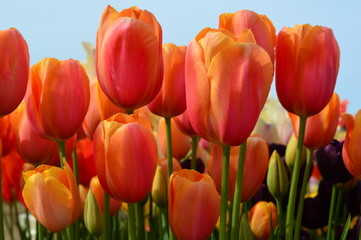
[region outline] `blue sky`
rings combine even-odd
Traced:
[[[284,26],[308,23],[312,25],[322,25],[332,28],[341,50],[341,64],[335,91],[340,95],[341,99],[349,99],[350,103],[348,109],[349,113],[356,113],[361,107],[361,68],[360,63],[361,47],[361,24],[360,20],[361,8],[361,2],[357,0],[333,1],[316,0],[292,1],[281,0],[273,1],[268,0],[236,1],[196,0],[170,1],[150,0],[138,1],[64,0],[60,1],[42,0],[27,1],[14,0],[0,2],[0,29],[6,29],[10,27],[16,27],[28,42],[32,65],[45,57],[54,57],[60,59],[72,58],[81,60],[85,59],[85,53],[80,42],[87,41],[95,44],[95,36],[101,14],[104,9],[108,4],[119,10],[136,5],[140,8],[149,10],[156,16],[163,29],[163,43],[172,42],[178,45],[186,45],[203,27],[217,27],[219,14],[227,12],[235,12],[242,9],[249,9],[268,16],[275,26],[277,32]],[[271,94],[275,96],[275,92],[273,89]]]

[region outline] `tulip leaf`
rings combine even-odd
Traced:
[[[351,219],[351,216],[349,212],[348,217],[345,224],[342,234],[340,239],[342,240],[346,240],[347,238],[349,228]]]

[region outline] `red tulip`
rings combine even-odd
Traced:
[[[147,104],[153,100],[161,88],[163,77],[162,42],[162,32],[159,24],[153,14],[145,10],[141,10],[136,7],[125,9],[119,13],[113,8],[109,6],[104,10],[97,33],[96,54],[96,66],[99,82],[104,92],[113,103],[127,111],[131,111]]]
[[[276,52],[276,60],[277,64],[276,73],[276,88],[278,97],[281,103],[286,110],[301,117],[308,117],[317,114],[327,105],[331,98],[335,87],[339,66],[340,51],[336,40],[331,29],[325,27],[306,25],[296,25],[292,28],[286,27],[282,28],[277,37]]]
[[[186,107],[185,79],[185,60],[186,46],[177,46],[173,44],[167,43],[169,44],[163,44],[163,49],[164,73],[163,84],[161,89],[157,95],[152,102],[148,104],[148,108],[155,114],[163,117],[170,118],[179,115],[185,111]]]
[[[241,201],[244,202],[250,199],[259,189],[263,182],[267,172],[269,159],[269,152],[267,143],[261,138],[257,136],[252,136],[247,139],[246,156],[244,169],[243,184],[242,188]],[[208,172],[215,182],[219,193],[221,192],[222,157],[222,147],[215,144],[212,149],[211,157],[208,168]],[[228,199],[233,200],[235,186],[238,167],[239,152],[240,148],[239,146],[235,147],[231,147],[229,176]]]
[[[8,115],[7,115],[0,118],[0,139],[2,142],[2,156],[6,156],[6,155],[14,150],[16,145],[15,135],[13,130],[11,120],[12,122],[12,118],[11,116],[12,114]]]
[[[361,180],[361,160],[360,162],[361,154],[361,148],[359,147],[361,142],[361,110],[359,110],[354,117],[349,114],[343,114],[342,117],[345,123],[347,132],[342,152],[342,156],[346,167],[351,174]]]
[[[0,117],[8,114],[17,108],[24,97],[27,87],[29,75],[29,56],[27,44],[20,32],[13,28],[0,31],[0,50],[1,54],[0,63]]]
[[[151,190],[153,179],[157,164],[157,145],[151,129],[149,120],[142,113],[130,115],[120,113],[100,123],[94,135],[94,149],[97,173],[100,182],[105,191],[112,197],[123,202],[130,203],[138,202],[146,197]]]
[[[254,35],[255,41],[258,45],[265,49],[269,55],[272,61],[274,60],[274,48],[276,41],[276,36],[275,29],[270,19],[265,15],[260,15],[255,12],[248,10],[241,10],[234,13],[224,13],[219,16],[219,28],[224,28],[228,30],[237,36],[241,33],[246,29],[250,29]]]
[[[4,201],[8,203],[12,203],[18,200],[22,201],[22,185],[21,185],[23,165],[24,165],[24,161],[22,161],[20,157],[14,149],[13,151],[8,154],[1,159],[2,189],[2,197]]]
[[[53,58],[46,58],[31,67],[29,90],[26,95],[25,99],[27,115],[32,125],[39,135],[45,138],[57,141],[63,141],[73,136],[78,130],[82,123],[88,109],[89,101],[89,80],[85,71],[78,61],[72,59],[60,61]]]
[[[328,145],[332,140],[334,136],[339,122],[340,112],[340,101],[338,96],[335,92],[330,101],[327,105],[322,111],[317,114],[312,116],[307,119],[304,140],[304,146],[311,149],[317,149],[322,148]],[[296,135],[298,138],[299,124],[299,117],[291,113],[289,113],[291,119],[293,124]]]
[[[211,234],[218,220],[220,211],[220,196],[216,190],[214,182],[211,177],[206,174],[201,174],[194,170],[183,169],[172,174],[169,182],[168,201],[168,207],[169,223],[174,234],[178,240],[198,240],[207,239]]]
[[[239,145],[247,139],[254,127],[268,95],[272,81],[273,71],[273,64],[268,54],[264,49],[253,43],[237,43],[235,38],[230,34],[225,34],[224,31],[208,31],[202,39],[193,39],[188,46],[186,56],[186,78],[187,108],[190,121],[194,129],[199,136],[211,142],[227,145]],[[245,31],[244,35],[253,34],[249,31]],[[250,38],[246,37],[240,42],[243,42]]]
[[[196,137],[197,135],[197,134],[194,130],[190,122],[188,113],[187,108],[182,114],[174,118],[175,123],[178,128],[182,133],[187,135],[191,137]]]

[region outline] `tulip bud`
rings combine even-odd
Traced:
[[[286,167],[277,151],[274,151],[271,156],[267,175],[267,185],[270,192],[274,198],[280,200],[287,194],[289,185],[289,180]]]
[[[253,239],[252,233],[249,225],[247,215],[243,213],[241,217],[240,228],[240,234],[239,239]]]
[[[153,182],[152,189],[152,198],[156,205],[160,207],[166,205],[167,201],[167,179],[164,174],[162,170],[162,167],[158,166],[157,167],[155,175]]]
[[[273,228],[276,228],[277,224],[277,210],[275,204],[272,202],[259,201],[256,205],[255,204],[251,210],[250,215],[250,227],[253,234],[256,238],[261,240],[264,239],[269,239],[270,237],[270,222],[271,212],[272,214],[272,224]]]
[[[286,148],[286,152],[285,157],[286,163],[288,167],[293,169],[295,159],[297,150],[297,143],[298,141],[294,134],[293,134],[290,139],[288,143]],[[301,165],[302,167],[306,160],[306,149],[303,147],[301,159]]]
[[[98,237],[102,234],[103,230],[103,217],[99,206],[92,192],[93,191],[89,191],[86,198],[85,202],[84,211],[84,222],[86,227],[91,234],[97,237]]]

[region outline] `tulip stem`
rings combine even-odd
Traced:
[[[334,219],[336,220],[335,222],[335,226],[338,226],[340,224],[341,218],[339,215],[340,215],[340,212],[343,205],[343,197],[344,193],[343,190],[339,189],[338,188],[337,195],[337,199],[335,211],[335,215]],[[334,240],[336,236],[336,231],[334,231],[331,237],[332,240]]]
[[[331,236],[334,229],[333,230],[333,225],[336,202],[337,194],[337,189],[335,183],[332,187],[332,193],[331,198],[330,209],[328,221],[327,237],[326,238],[327,240],[331,240]]]
[[[79,184],[79,177],[78,170],[79,172],[78,167],[78,161],[76,147],[75,147],[72,153],[73,166],[74,176],[75,174],[76,183]]]
[[[236,181],[234,196],[233,201],[232,221],[231,234],[231,239],[234,240],[238,240],[240,220],[240,205],[242,190],[243,177],[244,173],[244,169],[246,154],[246,150],[247,140],[246,140],[241,144],[240,149],[238,163],[238,167]]]
[[[135,204],[136,206],[136,215],[137,227],[138,239],[145,239],[144,221],[144,214],[143,203],[139,202]]]
[[[191,142],[192,146],[191,163],[191,169],[196,170],[196,165],[197,161],[196,154],[198,143],[198,138],[196,137],[192,137]]]
[[[283,236],[285,232],[285,228],[284,215],[283,210],[282,203],[281,199],[276,198],[277,211],[279,227],[279,231],[278,232],[280,236]]]
[[[290,191],[287,209],[286,222],[286,239],[293,239],[293,230],[295,222],[294,215],[295,203],[297,191],[300,169],[301,162],[301,158],[303,147],[304,138],[306,123],[307,118],[305,117],[300,117],[299,134],[297,146],[297,150],[295,159],[295,163],[292,175]]]
[[[136,222],[135,216],[136,212],[135,208],[135,204],[133,203],[128,203],[128,239],[131,240],[136,240],[136,231],[135,220]],[[109,239],[111,238],[107,238],[105,239]]]
[[[38,234],[38,238],[39,240],[43,240],[44,238],[44,228],[40,222],[37,222]]]
[[[109,195],[105,192],[104,193],[104,233],[105,239],[111,239],[111,234],[110,217],[110,199]]]
[[[173,171],[172,153],[172,144],[171,127],[171,118],[165,118],[166,130],[167,146],[167,150],[168,168],[168,177],[170,177]]]
[[[59,141],[57,142],[59,151],[60,163],[61,168],[65,167],[64,166],[63,162],[63,158],[66,158],[66,151],[65,142],[63,141]]]
[[[299,240],[300,236],[301,225],[302,219],[305,196],[306,190],[307,188],[310,171],[313,164],[312,159],[312,150],[308,149],[307,150],[307,156],[306,165],[302,181],[302,185],[300,195],[299,201],[297,214],[296,218],[295,231],[294,239],[297,240]]]
[[[220,240],[226,240],[226,232],[227,214],[227,210],[228,190],[228,183],[229,167],[230,147],[228,146],[223,145],[222,148],[222,171],[221,192],[221,199],[220,220],[220,233],[219,231],[220,236]]]
[[[69,240],[67,233],[66,229],[65,231],[64,229],[62,232],[61,230],[61,235],[63,240]]]

